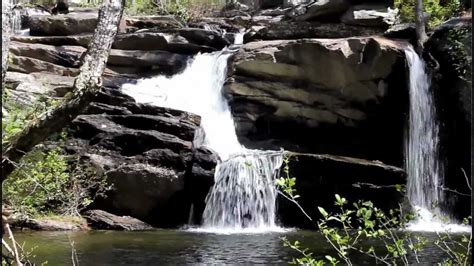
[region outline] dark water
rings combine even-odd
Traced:
[[[296,231],[283,233],[223,235],[191,232],[176,230],[156,230],[158,231],[140,232],[94,231],[88,232],[16,232],[17,241],[26,243],[26,250],[36,246],[34,253],[37,257],[32,260],[38,263],[48,261],[48,265],[71,265],[71,247],[69,243],[73,241],[78,254],[80,265],[141,265],[212,264],[257,264],[286,265],[296,253],[282,244],[281,237],[286,236],[290,241],[298,240],[306,247],[313,251],[315,257],[322,257],[327,254],[331,254],[332,250],[319,233],[310,231]],[[424,264],[433,264],[442,260],[445,256],[435,246],[430,246],[420,255]],[[353,261],[358,264],[375,264],[372,259],[360,256],[356,256]],[[435,239],[437,235],[424,233],[423,236],[429,239]],[[375,245],[381,247],[381,242]]]

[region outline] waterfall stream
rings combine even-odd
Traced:
[[[204,130],[204,140],[198,133],[195,138],[194,145],[202,144],[216,151],[222,161],[216,166],[215,177],[215,184],[211,189],[206,199],[206,206],[203,216],[203,224],[201,230],[226,233],[237,232],[256,232],[282,230],[275,225],[275,202],[277,193],[273,180],[282,164],[282,152],[272,152],[247,149],[240,144],[237,137],[234,123],[228,103],[222,93],[222,89],[226,78],[227,62],[229,58],[239,47],[243,40],[243,34],[237,34],[235,38],[235,44],[218,52],[197,55],[188,64],[185,70],[181,73],[171,77],[159,76],[153,78],[140,80],[135,84],[125,84],[121,87],[123,92],[133,97],[137,102],[150,104],[182,110],[198,114],[202,117],[201,125]]]
[[[430,80],[425,70],[425,64],[412,48],[410,47],[405,50],[405,54],[408,62],[409,70],[409,111],[408,134],[406,141],[406,159],[405,166],[408,174],[407,189],[408,198],[411,204],[419,215],[417,219],[408,225],[408,230],[419,231],[434,231],[449,230],[453,231],[466,230],[464,226],[449,223],[449,218],[437,207],[444,201],[444,194],[440,187],[442,186],[444,178],[443,173],[443,166],[439,158],[439,124],[436,118],[436,110],[432,92],[430,90]]]

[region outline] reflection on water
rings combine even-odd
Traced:
[[[103,231],[79,232],[17,232],[16,237],[20,243],[26,242],[26,251],[35,246],[34,254],[36,254],[34,261],[40,263],[48,260],[48,265],[71,265],[71,252],[70,241],[73,241],[80,261],[80,265],[146,265],[205,264],[239,264],[246,263],[280,265],[286,265],[291,258],[299,255],[283,245],[280,238],[286,236],[290,241],[299,240],[304,247],[308,247],[317,256],[323,256],[332,252],[321,235],[317,232],[303,231],[292,231],[283,233],[223,235],[173,230],[157,230],[146,232],[125,232]],[[441,260],[444,255],[435,247],[431,246],[426,249],[422,255],[424,263],[432,264]],[[355,257],[354,262],[360,264],[373,264],[373,260],[363,257]],[[424,237],[435,239],[436,235],[429,233],[424,233]]]

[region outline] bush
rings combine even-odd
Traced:
[[[428,27],[432,29],[443,22],[456,15],[461,11],[461,4],[459,0],[448,0],[444,1],[438,0],[423,0],[424,8],[425,12],[429,14]],[[400,19],[404,22],[415,22],[415,0],[395,0],[394,4],[400,11]]]
[[[3,203],[11,206],[15,211],[28,216],[34,216],[47,214],[78,215],[80,211],[88,206],[96,196],[103,195],[109,188],[106,184],[104,176],[98,174],[90,167],[80,161],[78,156],[68,156],[61,150],[66,134],[55,134],[48,138],[56,143],[53,148],[47,148],[41,144],[25,155],[8,178],[2,184]],[[47,97],[42,98],[32,106],[19,105],[6,88],[2,97],[3,106],[9,111],[8,118],[2,117],[2,144],[6,144],[26,126],[28,122],[35,119],[39,115],[58,103],[58,101]]]
[[[41,146],[26,155],[25,155],[16,169],[3,184],[2,194],[4,203],[11,206],[17,212],[29,216],[35,216],[48,214],[71,215],[78,215],[85,208],[92,203],[94,198],[104,193],[111,188],[107,186],[106,181],[103,175],[98,175],[92,168],[80,163],[77,157],[69,158],[62,152],[60,146],[44,152]]]

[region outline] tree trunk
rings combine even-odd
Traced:
[[[13,138],[3,149],[2,168],[2,183],[14,169],[16,163],[28,152],[36,145],[44,140],[53,133],[57,132],[72,122],[72,120],[84,110],[94,98],[101,86],[101,76],[105,68],[111,46],[118,30],[119,24],[122,16],[125,0],[104,0],[99,12],[98,24],[83,60],[79,75],[75,79],[73,87],[73,94],[65,99],[60,105],[49,111],[42,114],[38,119],[34,120],[21,132]]]
[[[8,65],[8,53],[9,49],[10,37],[12,29],[11,25],[12,13],[12,5],[11,0],[8,0],[3,3],[2,4],[2,82],[1,87],[2,85],[2,92],[5,84],[5,76],[7,71]]]
[[[423,8],[423,1],[421,0],[416,0],[415,3],[415,20],[416,28],[417,44],[416,49],[417,53],[421,56],[423,49],[424,43],[426,42],[427,38],[425,27],[425,18]]]

